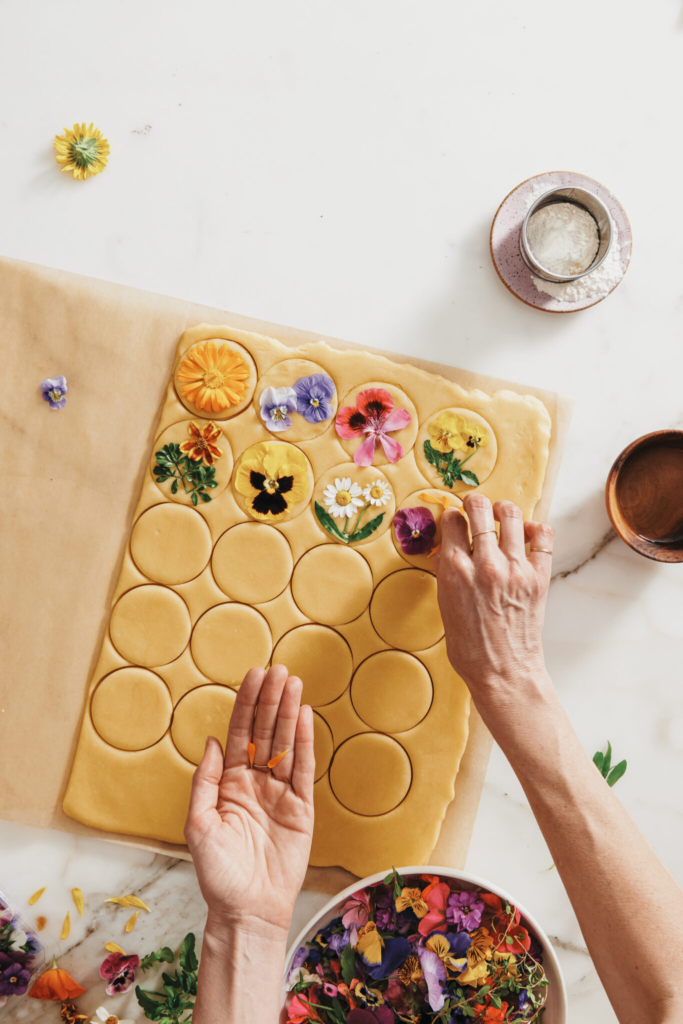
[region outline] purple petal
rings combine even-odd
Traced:
[[[292,962],[291,969],[296,970],[302,966],[307,957],[308,951],[305,946],[300,946],[296,951]]]
[[[446,980],[446,968],[440,959],[435,953],[420,946],[417,951],[428,991],[428,999],[431,1009],[436,1012],[443,1008],[444,1002],[444,995],[440,983]]]

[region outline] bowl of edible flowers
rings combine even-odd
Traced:
[[[343,891],[318,912],[297,938],[287,954],[280,1024],[464,1024],[468,1021],[566,1024],[568,1011],[566,990],[557,957],[548,938],[532,916],[504,891],[475,876],[438,867],[409,867],[369,877]]]

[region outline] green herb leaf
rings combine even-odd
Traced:
[[[365,539],[377,530],[383,519],[385,514],[383,511],[381,514],[364,525],[361,529],[354,533],[351,539],[354,543]]]
[[[194,507],[198,506],[198,501],[197,492],[193,491],[191,495],[191,500]]]
[[[193,972],[197,970],[198,966],[198,960],[195,953],[195,937],[193,933],[188,933],[183,941],[180,952],[179,961],[182,968],[186,971]]]
[[[593,761],[596,766],[597,766],[598,770],[602,773],[604,759],[604,755],[600,750],[594,754]]]
[[[472,472],[468,470],[460,470],[459,473],[459,478],[469,485],[474,487],[479,486],[479,480],[477,476]]]
[[[606,778],[610,770],[612,753],[611,743],[608,740],[608,745],[607,752],[605,755],[603,765],[602,772],[605,778]]]
[[[500,1009],[502,1005],[502,1001],[499,996],[492,992],[491,997],[491,1002],[496,1008]]]
[[[315,513],[318,520],[321,525],[325,530],[344,543],[348,543],[348,538],[341,533],[333,519],[320,504],[316,501],[314,505]]]
[[[342,950],[340,961],[341,960],[342,977],[348,986],[355,976],[355,953],[353,948],[350,943]]]
[[[623,776],[627,768],[627,760],[622,760],[612,769],[607,778],[607,784],[611,787]]]

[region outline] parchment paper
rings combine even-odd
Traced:
[[[223,324],[268,335],[292,346],[320,340],[345,349],[361,346],[164,296],[0,257],[0,346],[2,362],[0,411],[4,454],[0,543],[0,817],[25,824],[98,837],[190,860],[188,848],[93,830],[64,815],[62,803],[76,744],[85,695],[100,647],[177,342],[184,329],[200,322]],[[474,711],[469,740],[456,783],[456,792],[430,862],[458,869],[464,865],[493,741]],[[550,457],[536,519],[547,517],[571,415],[572,402],[556,394],[377,349],[398,362],[407,362],[488,393],[505,388],[539,397],[553,419]],[[310,868],[305,887],[334,893],[350,883],[354,876],[338,868]],[[67,408],[51,411],[38,392],[41,380],[61,374],[68,378]]]

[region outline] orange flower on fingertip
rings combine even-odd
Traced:
[[[212,421],[202,429],[192,421],[187,429],[191,439],[180,445],[181,450],[188,455],[194,461],[205,461],[207,465],[211,465],[222,456],[223,452],[215,443],[220,436],[221,430]]]
[[[72,979],[67,972],[56,967],[56,958],[53,958],[52,967],[46,971],[36,980],[29,993],[31,997],[43,1000],[61,1001],[66,1002],[78,998],[87,991]]]

